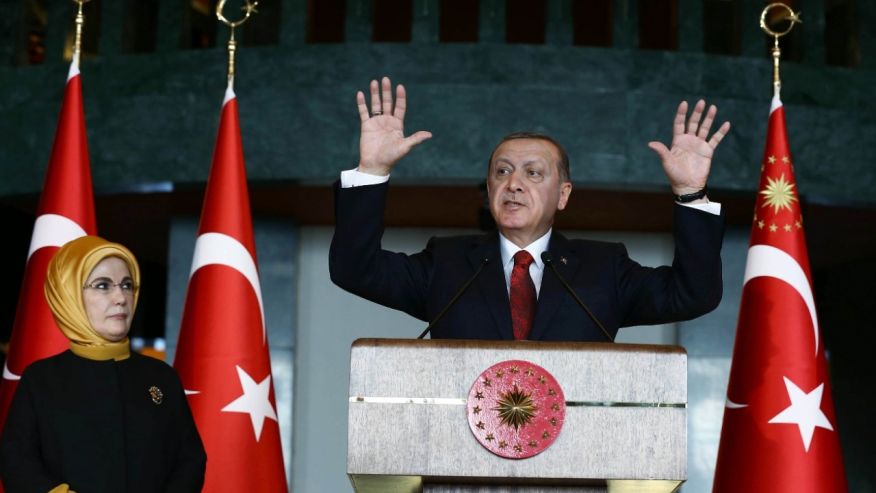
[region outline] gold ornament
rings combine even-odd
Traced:
[[[515,387],[513,391],[503,394],[498,401],[498,406],[492,410],[498,411],[502,425],[513,426],[516,431],[521,427],[531,423],[537,409],[533,402],[530,394],[526,394]]]
[[[156,386],[152,386],[147,390],[154,404],[159,405],[163,402],[163,394],[161,390]]]

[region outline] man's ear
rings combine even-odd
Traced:
[[[572,182],[562,182],[560,188],[560,195],[557,207],[558,210],[563,210],[566,206],[572,191]]]

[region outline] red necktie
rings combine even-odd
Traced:
[[[524,340],[528,338],[531,330],[537,305],[535,287],[529,272],[529,267],[534,259],[527,251],[521,250],[514,255],[515,263],[511,274],[510,287],[510,304],[513,333],[515,340]]]

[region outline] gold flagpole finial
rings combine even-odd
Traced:
[[[795,12],[786,4],[777,2],[769,4],[764,8],[760,17],[760,28],[766,33],[774,38],[774,45],[771,51],[773,59],[773,84],[775,89],[779,89],[781,85],[779,67],[781,52],[779,45],[779,38],[789,33],[796,23],[802,23],[800,16],[801,12]],[[777,31],[772,28],[782,21],[787,21],[787,26],[783,29]],[[768,14],[775,9],[781,9],[778,13],[773,16]],[[769,15],[770,19],[766,19]],[[768,23],[773,23],[772,26]]]
[[[82,34],[85,18],[83,12],[84,4],[91,0],[73,0],[78,6],[77,14],[75,18],[75,35],[73,49],[73,58],[77,66],[78,65],[81,53],[82,39]]]
[[[244,11],[244,17],[236,21],[229,21],[223,14],[224,7],[227,0],[219,0],[216,7],[216,15],[218,20],[226,25],[230,28],[230,37],[227,45],[228,51],[228,70],[227,75],[229,83],[234,79],[235,56],[237,43],[235,39],[235,28],[246,22],[250,17],[252,13],[259,13],[256,9],[259,0],[245,0],[244,6],[240,9]]]

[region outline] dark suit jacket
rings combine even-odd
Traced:
[[[206,456],[181,384],[174,370],[163,362],[134,353],[127,359],[120,361],[96,361],[78,357],[68,350],[58,355],[35,362],[26,369],[17,388],[0,441],[0,476],[7,493],[28,492],[46,492],[65,482],[76,492],[137,493],[193,493],[201,491],[205,472]],[[150,390],[154,386],[162,393],[156,404]]]
[[[336,227],[330,251],[330,271],[332,280],[341,288],[382,305],[403,311],[426,322],[433,320],[485,260],[489,260],[474,282],[432,330],[432,338],[513,339],[508,295],[501,262],[498,233],[475,236],[432,238],[423,252],[411,255],[382,250],[383,216],[387,184],[342,189],[335,184]],[[675,254],[673,265],[654,268],[643,267],[629,258],[623,244],[567,239],[554,230],[548,248],[560,273],[613,336],[623,326],[664,323],[695,318],[714,309],[720,301],[722,293],[720,249],[723,237],[723,217],[683,206],[675,206],[674,213]],[[604,341],[605,337],[546,266],[540,290],[536,315],[530,339],[561,341]]]

